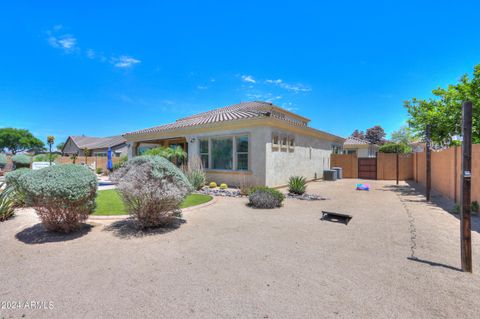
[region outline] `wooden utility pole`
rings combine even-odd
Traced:
[[[397,150],[396,157],[396,185],[399,185],[399,154]]]
[[[471,176],[472,132],[472,102],[467,101],[463,103],[462,110],[462,128],[463,132],[462,149],[463,154],[462,159],[462,168],[461,201],[461,227],[460,231],[461,235],[461,260],[462,270],[466,272],[472,272],[472,260],[471,237]]]
[[[431,144],[430,135],[430,127],[429,123],[426,127],[426,200],[430,202],[431,188],[431,157],[430,142]]]

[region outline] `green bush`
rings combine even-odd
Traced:
[[[228,188],[228,185],[225,183],[223,183],[218,187],[222,190],[224,190]]]
[[[408,153],[412,152],[412,151],[411,147],[405,144],[399,143],[386,143],[379,148],[379,152],[386,153]]]
[[[0,154],[0,169],[3,169],[7,164],[7,158],[4,154]]]
[[[15,169],[22,168],[30,168],[30,165],[32,161],[32,157],[27,155],[21,154],[17,154],[19,155],[14,155],[12,158],[12,160],[15,166]]]
[[[99,175],[103,173],[103,168],[99,167],[97,168],[96,169],[96,174],[100,174]]]
[[[13,188],[7,186],[3,191],[1,190],[4,184],[5,183],[0,183],[0,222],[4,221],[13,216],[14,214],[15,204],[16,202],[15,197],[15,193]]]
[[[282,193],[275,189],[263,186],[256,186],[249,189],[249,205],[256,208],[271,208],[280,207],[285,197]]]
[[[18,180],[21,189],[25,191],[28,201],[31,201],[45,228],[49,230],[63,232],[67,233],[77,229],[80,225],[80,223],[86,220],[95,207],[95,199],[97,188],[97,180],[96,176],[89,168],[79,165],[68,164],[66,165],[57,165],[30,172],[21,176]]]
[[[156,227],[166,225],[173,221],[178,211],[183,200],[192,190],[192,186],[182,171],[167,159],[159,156],[147,156],[138,156],[127,162],[119,169],[113,173],[111,177],[112,181],[117,182],[118,189],[123,199],[126,208],[133,217],[139,228],[143,228]]]
[[[209,188],[217,188],[217,183],[215,182],[210,182],[209,184]]]
[[[478,214],[479,210],[479,205],[478,201],[472,201],[471,206],[471,210],[474,214]]]
[[[25,168],[21,168],[10,172],[6,174],[5,179],[5,180],[7,187],[11,187],[15,193],[15,206],[24,206],[26,203],[26,193],[24,189],[22,187],[19,182],[19,180],[23,175],[33,172],[29,169]]]
[[[61,155],[52,153],[51,156],[49,155],[51,154],[43,154],[35,155],[33,158],[33,162],[50,162],[50,158],[51,158],[52,163],[53,162]]]
[[[199,190],[205,185],[206,179],[206,175],[204,171],[199,169],[194,169],[196,170],[188,170],[185,174],[188,179],[195,190]]]
[[[112,167],[112,171],[114,171],[118,169],[124,165],[128,160],[128,156],[122,156],[118,159],[120,160],[116,163],[113,163]]]
[[[289,182],[288,184],[290,193],[295,194],[301,195],[305,193],[306,192],[307,184],[306,178],[301,176],[293,176],[289,178]]]

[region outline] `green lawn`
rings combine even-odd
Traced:
[[[94,215],[123,215],[128,214],[125,208],[122,200],[119,193],[115,189],[106,190],[98,191],[96,201],[97,206],[93,214]],[[212,198],[211,196],[199,194],[190,194],[184,201],[181,205],[181,208],[185,208],[202,204],[210,201]]]

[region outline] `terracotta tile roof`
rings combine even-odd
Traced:
[[[86,148],[91,149],[95,149],[106,148],[116,146],[127,142],[123,136],[101,137],[77,136],[70,136],[74,143],[81,149]]]
[[[267,102],[253,101],[255,102],[244,102],[221,108],[216,109],[180,119],[173,123],[163,125],[132,132],[125,133],[124,136],[150,133],[154,133],[183,128],[221,122],[239,120],[243,119],[271,117],[283,120],[288,122],[291,124],[301,126],[307,126],[309,120],[305,118],[302,120],[289,116],[290,112],[286,111],[279,107]]]
[[[351,136],[349,137],[347,137],[344,143],[344,145],[366,145],[371,144],[368,141],[358,138]]]

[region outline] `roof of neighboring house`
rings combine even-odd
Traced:
[[[112,147],[125,143],[126,143],[126,139],[120,135],[121,136],[104,137],[100,137],[78,136],[68,136],[78,148],[81,149],[87,148],[88,149],[98,149]]]
[[[310,120],[301,116],[279,107],[269,102],[254,101],[252,102],[244,102],[220,108],[179,119],[172,123],[153,127],[132,132],[125,133],[124,136],[130,136],[153,133],[158,133],[177,129],[193,127],[208,124],[246,119],[273,118],[281,120],[293,125],[303,127],[307,127]],[[325,132],[321,132],[326,134],[333,135]]]
[[[369,145],[370,143],[368,141],[358,138],[351,136],[349,137],[347,137],[344,143],[344,145]]]

